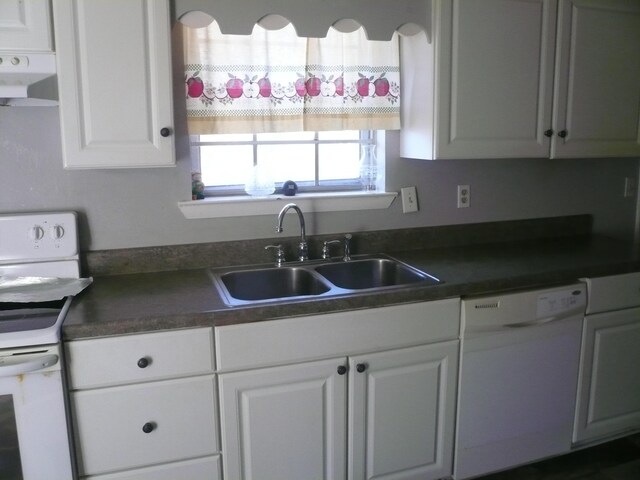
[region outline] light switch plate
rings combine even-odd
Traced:
[[[404,187],[401,189],[402,203],[403,213],[407,213],[416,212],[419,210],[417,200],[417,193],[415,185],[410,187]]]

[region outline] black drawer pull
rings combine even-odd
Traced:
[[[151,363],[151,359],[147,357],[141,357],[137,362],[137,366],[142,369],[146,368]]]
[[[142,428],[142,431],[147,434],[151,433],[156,427],[156,424],[152,422],[148,422],[144,424]]]

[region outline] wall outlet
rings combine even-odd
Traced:
[[[457,208],[466,208],[470,206],[470,185],[457,185]]]
[[[404,187],[401,189],[402,203],[403,213],[417,212],[419,210],[417,200],[417,194],[415,185],[410,187]]]

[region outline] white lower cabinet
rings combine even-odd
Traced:
[[[420,480],[441,478],[451,474],[453,432],[455,408],[459,341],[448,342],[358,356],[349,359],[350,369],[349,386],[349,441],[348,458],[350,479]]]
[[[314,362],[224,374],[220,375],[221,415],[225,473],[225,479],[297,479],[329,479],[340,480],[345,478],[346,442],[346,413],[347,387],[346,376],[337,373],[338,367],[345,364],[344,359],[333,359]]]
[[[640,307],[586,316],[583,333],[581,369],[578,386],[577,411],[574,432],[574,442],[583,443],[620,435],[640,429],[640,376],[637,371],[640,360]]]
[[[437,479],[451,475],[459,341],[459,299],[405,305],[216,328],[216,341],[223,353],[217,358],[222,368],[219,374],[223,467],[225,480],[292,480]],[[225,367],[246,363],[255,353],[256,365],[236,371],[225,371]],[[280,360],[288,364],[259,367],[259,352],[272,363]],[[234,346],[242,344],[251,355],[245,356]],[[424,343],[431,334],[434,343],[415,345],[416,341]]]
[[[163,480],[167,479],[212,480],[221,478],[220,453],[218,434],[217,390],[214,362],[212,328],[194,329],[73,341],[66,344],[66,358],[72,391],[70,397],[72,421],[79,474],[82,478],[109,479]]]
[[[103,475],[84,477],[88,480],[221,480],[221,460],[219,455],[199,459],[177,462],[170,464],[150,467]]]

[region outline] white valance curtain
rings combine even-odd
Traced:
[[[207,27],[194,29],[184,26],[185,86],[189,134],[286,132],[292,131],[391,129],[400,129],[399,41],[396,33],[391,41],[369,41],[362,28],[350,33],[341,33],[331,27],[326,38],[299,38],[291,24],[279,30],[267,30],[256,24],[252,35],[222,35],[215,21]]]

